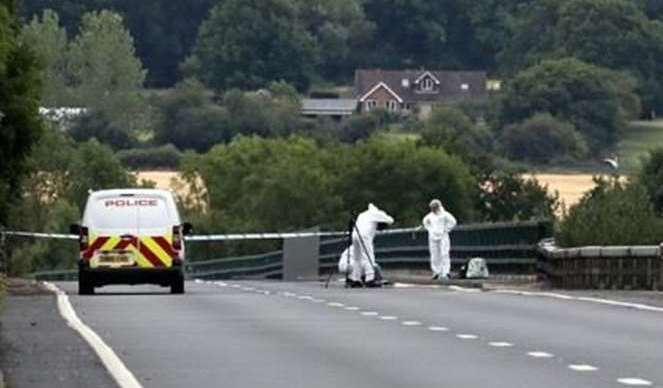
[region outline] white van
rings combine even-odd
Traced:
[[[111,284],[156,284],[171,287],[171,293],[178,294],[184,293],[184,271],[185,250],[183,236],[191,232],[191,224],[182,223],[172,193],[168,191],[152,189],[117,189],[92,192],[88,198],[81,224],[71,225],[71,233],[79,235],[80,248],[79,265],[79,294],[93,294],[95,287]]]

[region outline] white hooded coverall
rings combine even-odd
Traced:
[[[377,229],[379,223],[393,224],[394,219],[385,212],[381,210],[372,204],[369,204],[368,210],[360,213],[356,220],[355,225],[356,226],[352,232],[352,252],[351,256],[352,262],[350,279],[354,281],[361,281],[362,273],[365,277],[365,281],[368,282],[374,280],[374,267],[375,263],[374,244],[373,242]]]
[[[430,259],[431,269],[434,274],[445,277],[448,276],[450,269],[450,243],[449,232],[456,226],[457,222],[454,216],[448,212],[441,206],[437,212],[431,212],[425,216],[422,222],[424,227],[428,232],[429,241]]]

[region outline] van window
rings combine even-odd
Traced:
[[[174,224],[174,217],[170,213],[166,202],[164,198],[156,196],[118,196],[116,197],[105,197],[99,198],[92,202],[87,210],[89,217],[88,221],[92,227],[102,229],[144,229],[164,227]]]

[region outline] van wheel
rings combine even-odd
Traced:
[[[83,271],[79,271],[78,282],[79,295],[94,295],[94,286],[90,278],[90,275]]]
[[[184,277],[182,273],[178,273],[174,278],[171,283],[171,294],[184,294],[185,290],[184,283]]]

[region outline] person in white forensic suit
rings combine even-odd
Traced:
[[[371,203],[366,211],[360,213],[355,222],[355,226],[352,232],[352,249],[351,256],[352,264],[350,269],[349,284],[350,287],[362,287],[362,274],[364,277],[366,287],[381,287],[380,283],[375,281],[375,269],[374,238],[380,223],[389,224],[393,224],[394,219],[385,212]]]
[[[457,224],[455,217],[444,209],[440,200],[434,198],[429,205],[431,211],[423,219],[422,223],[424,228],[428,231],[430,258],[430,263],[433,274],[432,278],[435,280],[440,279],[446,279],[449,277],[450,265],[450,239],[449,234]]]

